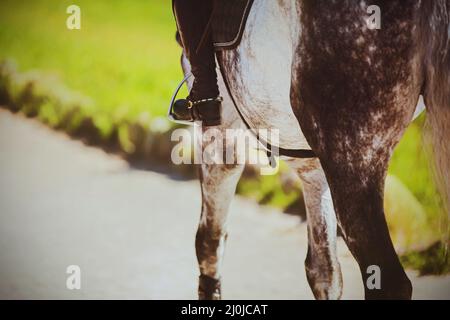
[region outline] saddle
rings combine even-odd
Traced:
[[[220,51],[235,49],[240,43],[244,32],[247,20],[253,4],[255,0],[215,0],[213,13],[210,20],[210,29],[215,50]],[[285,149],[278,146],[276,149],[279,155],[297,158],[315,158],[316,156],[312,150],[296,149]],[[248,129],[251,129],[245,118],[242,114],[232,94],[226,73],[223,70],[223,66],[219,55],[217,57],[224,82],[230,97],[240,117]],[[263,143],[266,147],[268,157],[272,166],[277,165],[273,157],[271,150],[276,150],[265,141],[264,142],[257,136],[257,140]]]
[[[211,22],[212,35],[214,46],[217,51],[235,49],[240,44],[248,16],[250,12],[254,0],[216,0]]]

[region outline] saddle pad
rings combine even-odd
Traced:
[[[240,43],[249,13],[254,0],[215,0],[215,6],[212,21],[212,36],[215,49],[219,51],[222,50],[227,50],[236,48]]]

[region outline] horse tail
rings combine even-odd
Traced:
[[[434,160],[432,167],[437,188],[440,194],[444,209],[448,213],[441,222],[441,226],[446,226],[446,230],[442,230],[447,238],[446,241],[449,241],[450,231],[450,63],[447,67],[442,69],[437,72],[434,84],[430,89],[429,93],[425,99],[427,106],[426,120],[424,134],[424,140],[432,160]],[[450,62],[450,53],[448,62]]]
[[[432,105],[427,111],[424,135],[425,139],[426,149],[428,149],[429,158],[433,159],[431,166],[433,173],[435,183],[439,192],[438,200],[441,200],[443,211],[439,213],[439,236],[444,247],[444,258],[447,262],[449,258],[450,234],[450,98],[445,105]]]
[[[448,214],[442,224],[447,226],[446,235],[448,241],[450,233],[450,40],[448,36],[450,24],[450,0],[436,0],[422,3],[422,27],[423,31],[422,40],[422,45],[425,50],[425,80],[423,94],[427,111],[426,116],[426,121],[424,133],[426,149],[430,152],[430,156],[434,161],[433,170],[435,181],[442,199],[444,209]],[[434,35],[431,42],[426,39],[430,35]],[[429,16],[436,17],[430,22]]]
[[[433,168],[435,181],[443,200],[444,206],[450,217],[450,136],[450,96],[446,99],[443,104],[432,104],[427,110],[427,116],[425,128],[425,139],[426,143],[431,149],[431,156],[434,160],[434,164]],[[450,88],[450,83],[447,83],[447,88]]]

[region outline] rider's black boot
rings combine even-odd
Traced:
[[[221,104],[221,100],[217,83],[217,78],[215,56],[213,44],[210,34],[208,34],[202,39],[212,13],[212,0],[173,0],[173,6],[178,28],[186,55],[191,65],[191,71],[195,79],[188,98],[176,101],[173,108],[174,116],[176,120],[194,121],[201,121],[206,126],[211,126],[220,124]]]

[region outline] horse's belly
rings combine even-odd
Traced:
[[[277,6],[277,1],[268,0],[256,1],[250,13],[241,43],[237,49],[224,52],[224,68],[227,74],[231,91],[238,106],[247,123],[254,129],[260,129],[279,130],[279,144],[274,141],[269,141],[283,148],[296,149],[310,149],[291,107],[290,98],[291,74],[291,65],[293,53],[293,42],[289,24],[283,16],[283,12]]]

